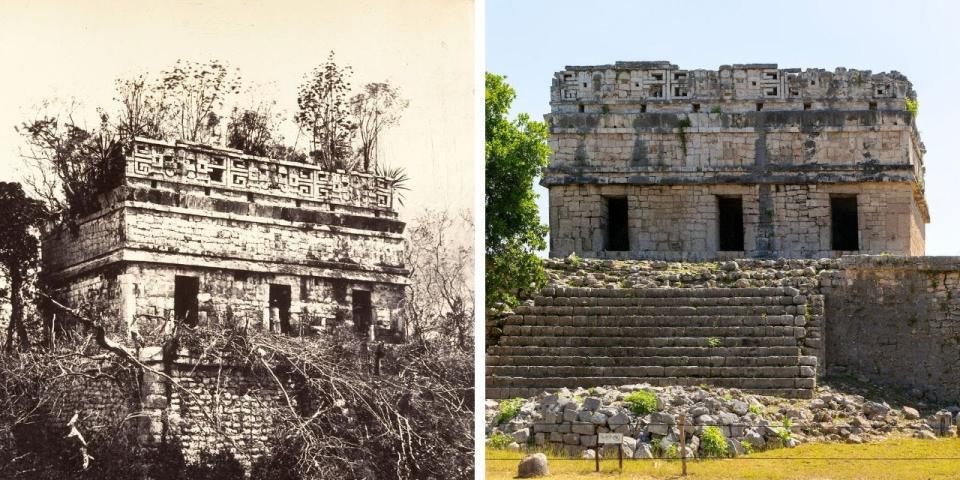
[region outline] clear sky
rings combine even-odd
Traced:
[[[537,120],[547,113],[552,74],[567,65],[606,64],[621,60],[667,60],[684,68],[714,69],[726,63],[778,63],[781,68],[859,68],[876,72],[898,70],[912,80],[920,105],[917,124],[926,147],[926,194],[932,219],[926,230],[928,255],[960,255],[960,164],[954,156],[958,139],[956,120],[960,105],[960,36],[956,31],[960,17],[960,1],[806,1],[789,3],[765,1],[612,1],[592,2],[557,0],[486,0],[486,70],[506,75],[518,94],[513,111],[530,113]],[[546,223],[546,189],[539,188],[542,219]]]
[[[353,66],[355,87],[371,81],[391,81],[410,102],[399,126],[388,132],[382,144],[381,160],[389,165],[406,167],[411,178],[404,218],[412,218],[421,207],[464,209],[473,207],[475,131],[474,126],[474,9],[472,0],[361,0],[275,1],[179,0],[147,2],[72,0],[52,1],[3,0],[0,4],[0,64],[5,72],[0,78],[0,180],[18,179],[22,173],[19,150],[23,143],[13,127],[36,115],[36,106],[49,97],[80,100],[88,113],[96,106],[111,104],[115,79],[145,71],[158,72],[180,59],[199,61],[217,59],[238,67],[247,82],[268,85],[263,89],[274,94],[281,109],[291,113],[296,107],[296,92],[304,74],[325,60],[330,49],[335,51],[339,63]]]

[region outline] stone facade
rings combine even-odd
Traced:
[[[74,229],[64,227],[48,232],[43,241],[44,273],[71,306],[93,306],[117,319],[113,331],[126,335],[155,329],[167,320],[205,321],[228,316],[247,325],[298,334],[339,323],[351,324],[362,334],[393,341],[401,339],[404,328],[397,312],[408,279],[403,262],[403,225],[393,207],[393,192],[388,180],[370,174],[323,170],[317,166],[249,156],[234,150],[178,142],[174,144],[137,138],[128,150],[122,183],[99,197],[100,210],[80,219]]]
[[[875,74],[862,70],[778,69],[775,64],[721,66],[719,70],[682,70],[666,62],[619,62],[614,65],[571,67],[556,73],[551,91],[551,113],[546,116],[553,155],[541,183],[549,189],[550,255],[559,258],[573,253],[590,258],[705,259],[755,257],[821,258],[851,253],[918,255],[924,254],[924,227],[929,220],[923,185],[923,148],[914,121],[914,94],[910,82],[898,72]]]

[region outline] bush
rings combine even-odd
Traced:
[[[524,398],[515,398],[501,401],[499,407],[499,411],[495,420],[497,424],[507,422],[514,418],[519,414],[524,402]]]
[[[488,438],[487,444],[494,449],[502,450],[507,448],[513,442],[513,438],[501,432],[496,432]]]
[[[708,426],[703,429],[701,437],[700,446],[705,456],[712,457],[724,457],[728,456],[729,450],[729,446],[727,440],[718,426]]]
[[[658,410],[656,394],[648,391],[640,390],[631,393],[624,398],[624,400],[629,406],[628,408],[634,413],[640,415],[644,415]]]

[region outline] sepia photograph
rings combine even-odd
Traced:
[[[956,211],[960,166],[950,159],[955,99],[958,6],[952,2],[810,2],[610,1],[588,6],[578,2],[488,0],[485,5],[485,343],[485,478],[800,479],[960,479],[960,370],[960,220]]]
[[[474,219],[475,89],[474,2],[467,0],[362,1],[4,2],[0,7],[0,58],[7,71],[0,84],[0,479],[445,479],[474,478]]]

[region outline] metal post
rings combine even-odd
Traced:
[[[599,472],[600,470],[600,452],[601,452],[599,440],[599,432],[597,435],[597,440],[595,448],[595,472]]]
[[[682,469],[682,476],[687,476],[686,454],[685,431],[685,415],[682,413],[679,417],[680,441],[680,453]]]

